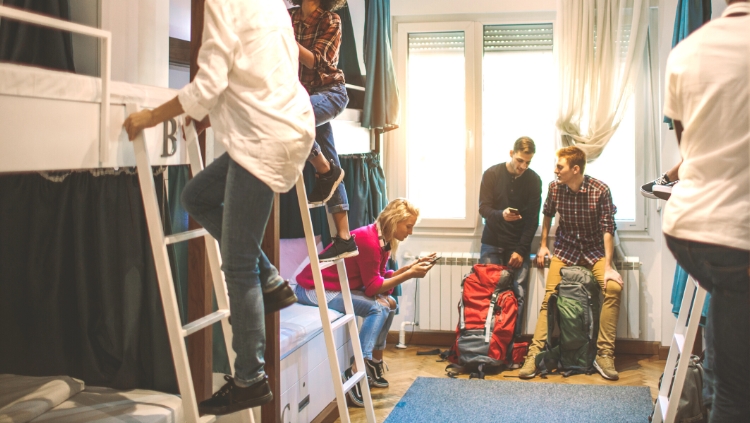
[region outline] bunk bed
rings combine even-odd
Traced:
[[[125,104],[137,104],[141,107],[155,107],[175,96],[175,90],[110,81],[110,67],[111,36],[109,32],[0,6],[0,16],[92,36],[101,39],[100,64],[101,78],[0,62],[0,125],[3,129],[3,141],[0,147],[0,174],[51,171],[83,171],[104,173],[135,166],[136,162],[132,144],[120,128],[126,116]],[[0,396],[6,403],[0,405],[0,410],[9,405],[16,407],[37,406],[34,413],[21,413],[23,417],[33,416],[34,421],[79,422],[104,420],[141,422],[182,422],[183,418],[182,400],[176,395],[147,390],[116,390],[111,388],[86,386],[84,382],[64,377],[43,378],[0,374],[2,389]],[[148,130],[148,149],[155,166],[185,164],[187,159],[185,148],[179,143],[172,142],[172,130],[168,128],[169,137],[163,137],[164,128],[160,126]],[[37,414],[40,404],[47,404],[43,414]],[[44,394],[51,395],[55,400],[45,399]],[[9,421],[29,421],[19,417]]]
[[[9,63],[0,63],[0,123],[5,140],[23,140],[23,142],[3,142],[0,148],[0,174],[56,171],[109,172],[136,167],[136,154],[121,126],[128,114],[126,105],[136,105],[141,108],[153,108],[173,98],[176,90],[121,82],[110,81],[111,36],[109,32],[31,14],[0,6],[0,16],[82,33],[101,39],[100,78]],[[312,421],[335,399],[322,333],[322,326],[317,308],[295,304],[281,312],[280,332],[268,342],[280,344],[280,365],[268,376],[278,382],[281,388],[279,414],[284,422]],[[81,381],[79,390],[64,398],[33,421],[97,421],[104,418],[127,417],[127,421],[180,422],[184,417],[183,402],[179,396],[148,390],[115,390],[110,388],[87,386]],[[173,121],[145,130],[146,150],[153,166],[188,165],[188,153],[181,136],[180,122]],[[361,110],[348,109],[333,123],[334,131],[352,141],[341,154],[369,151],[372,141],[371,131],[360,127]],[[334,333],[341,363],[348,363],[351,355],[346,332],[343,326]],[[22,376],[1,375],[10,387],[29,380]],[[218,157],[224,151],[209,138],[206,152]],[[329,316],[332,322],[341,315],[332,310]],[[67,390],[72,383],[64,383]]]

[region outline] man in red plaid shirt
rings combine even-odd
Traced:
[[[614,239],[616,207],[613,203],[609,187],[601,181],[584,174],[586,155],[581,149],[571,146],[556,151],[558,159],[555,171],[557,180],[550,183],[547,197],[543,209],[544,216],[541,243],[537,256],[538,265],[543,266],[545,257],[550,256],[547,240],[552,220],[558,212],[560,216],[546,284],[546,292],[541,308],[534,335],[524,366],[519,372],[520,378],[533,378],[537,373],[534,357],[542,350],[547,336],[547,301],[561,280],[560,269],[566,266],[578,265],[591,269],[605,294],[601,309],[599,335],[597,342],[597,353],[594,366],[605,379],[617,380],[619,376],[614,365],[614,346],[622,285],[622,278],[613,266]]]

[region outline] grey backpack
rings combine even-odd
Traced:
[[[708,422],[708,408],[709,404],[704,403],[703,392],[703,381],[704,377],[703,360],[703,356],[691,355],[688,367],[674,423],[704,423]],[[663,375],[659,383],[660,388],[662,381]]]

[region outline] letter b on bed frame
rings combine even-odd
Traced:
[[[177,131],[177,124],[175,119],[170,119],[163,123],[163,152],[161,157],[167,157],[171,156],[175,154],[177,149],[177,140],[175,135]]]

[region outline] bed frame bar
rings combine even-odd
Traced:
[[[109,131],[111,66],[111,32],[71,22],[0,5],[0,17],[16,20],[28,23],[94,37],[100,39],[100,60],[101,96],[100,141],[99,155],[100,167],[108,158],[107,142]]]

